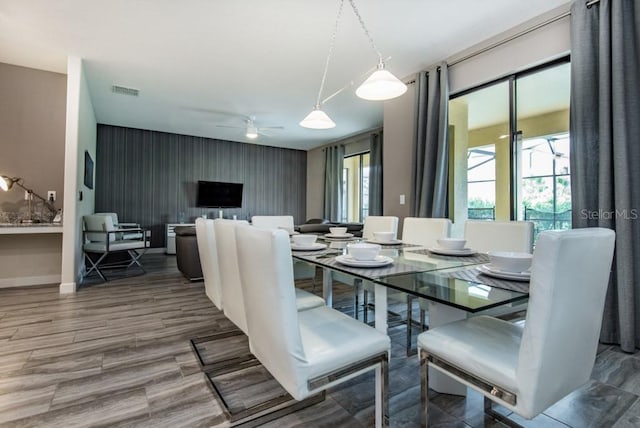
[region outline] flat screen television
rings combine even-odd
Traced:
[[[233,183],[210,181],[198,181],[197,196],[196,206],[200,207],[223,208],[238,208],[242,207],[243,183]]]

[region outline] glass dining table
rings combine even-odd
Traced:
[[[483,274],[476,268],[489,262],[488,255],[479,253],[460,256],[438,254],[426,248],[405,243],[393,245],[383,245],[380,254],[392,259],[388,265],[377,267],[357,267],[349,266],[341,262],[346,254],[348,243],[361,241],[363,239],[339,240],[331,240],[319,237],[317,242],[327,246],[316,245],[313,251],[292,249],[292,258],[323,268],[323,296],[328,306],[332,306],[333,277],[337,275],[353,277],[355,284],[367,281],[374,285],[374,298],[375,328],[387,334],[388,325],[387,294],[393,290],[421,299],[428,309],[430,328],[465,318],[473,314],[492,309],[526,302],[529,294],[528,283],[494,278]],[[436,374],[429,383],[440,392],[464,395],[462,385]]]

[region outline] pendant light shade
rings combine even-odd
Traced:
[[[303,127],[313,129],[327,129],[334,128],[336,125],[334,121],[325,113],[316,106],[313,111],[306,116],[299,124]]]
[[[356,95],[361,98],[368,100],[372,100],[376,101],[392,99],[404,94],[407,90],[407,86],[390,72],[384,69],[384,62],[379,62],[377,70],[358,87],[356,91]]]

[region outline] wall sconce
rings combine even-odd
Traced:
[[[51,212],[55,213],[56,211],[55,207],[47,200],[41,196],[37,194],[31,189],[28,188],[23,185],[23,179],[18,177],[9,177],[4,175],[0,175],[0,187],[3,191],[7,191],[11,190],[14,185],[18,186],[26,191],[28,195],[28,214],[26,219],[21,220],[22,223],[30,224],[35,222],[32,218],[32,200],[34,196],[40,199],[44,204]]]

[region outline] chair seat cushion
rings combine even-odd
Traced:
[[[109,252],[122,251],[132,249],[140,249],[145,248],[145,241],[133,240],[130,241],[125,240],[121,241],[113,241],[109,243]],[[107,247],[106,242],[90,242],[83,245],[84,251],[93,252],[103,252],[107,251]]]
[[[371,327],[356,320],[336,310],[323,306],[298,313],[299,327],[304,354],[309,364],[309,379],[330,373],[335,370],[384,352],[388,352],[390,348],[390,341],[388,336]]]
[[[517,392],[516,383],[516,371],[522,333],[522,327],[499,319],[486,316],[480,316],[443,325],[420,334],[418,338],[418,347],[465,371],[479,375],[482,379],[490,383],[504,388],[512,392]]]
[[[296,303],[298,311],[302,311],[325,305],[324,299],[309,292],[296,288]]]

